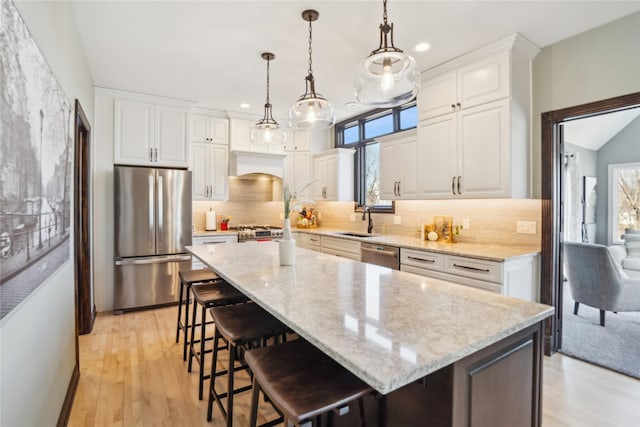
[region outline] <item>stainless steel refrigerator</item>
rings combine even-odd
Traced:
[[[191,172],[186,170],[121,166],[114,166],[115,218],[115,243],[114,252],[115,258],[114,291],[115,295],[114,310],[117,312],[129,309],[161,305],[178,301],[179,291],[179,270],[190,268],[191,258],[184,247],[192,244]]]

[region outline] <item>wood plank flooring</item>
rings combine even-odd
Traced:
[[[182,361],[182,343],[175,344],[175,325],[177,306],[129,313],[117,316],[107,313],[99,313],[92,334],[80,336],[80,380],[69,421],[70,426],[202,426],[216,427],[226,425],[216,407],[212,422],[205,421],[208,391],[205,381],[205,400],[198,401],[198,365],[194,362],[193,372],[187,373],[187,363]],[[640,427],[640,381],[562,355],[558,354],[544,360],[543,427]],[[237,395],[235,399],[234,426],[248,426],[250,392]],[[260,411],[262,422],[274,418],[275,414],[268,404],[262,403]]]

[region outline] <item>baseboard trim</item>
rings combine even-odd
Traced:
[[[74,368],[60,413],[57,423],[57,427],[63,427],[67,425],[69,420],[74,399],[77,389],[79,382],[80,373],[79,372],[79,366],[77,363]]]

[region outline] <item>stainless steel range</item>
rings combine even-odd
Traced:
[[[266,225],[237,225],[238,235],[238,242],[255,241],[269,241],[282,239],[283,235],[283,231],[281,227]]]

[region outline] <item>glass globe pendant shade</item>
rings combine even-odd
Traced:
[[[335,123],[335,113],[331,104],[324,98],[316,94],[316,96],[302,96],[290,109],[289,114],[292,127],[298,130],[327,129],[331,128]]]
[[[414,58],[399,50],[393,50],[374,53],[363,60],[358,67],[355,80],[356,98],[360,103],[376,107],[395,107],[409,102],[417,95],[419,86],[419,75]]]
[[[251,143],[278,144],[283,144],[286,139],[286,135],[277,123],[261,122],[256,123],[251,129],[250,137]]]

